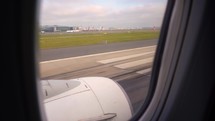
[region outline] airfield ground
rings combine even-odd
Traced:
[[[86,31],[70,33],[62,32],[46,33],[40,34],[39,39],[39,45],[40,49],[59,48],[68,47],[79,46],[83,46],[95,44],[105,44],[118,42],[122,42],[135,41],[142,40],[157,39],[159,35],[159,31],[147,30],[123,30],[113,31],[108,30],[110,31]]]

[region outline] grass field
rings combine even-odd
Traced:
[[[81,46],[96,44],[105,44],[117,42],[124,42],[141,40],[156,39],[157,39],[159,35],[159,31],[149,31],[144,30],[140,31],[118,31],[116,32],[112,31],[94,32],[89,32],[71,33],[60,33],[44,34],[40,34],[39,40],[39,45],[41,49],[56,48],[68,47]]]

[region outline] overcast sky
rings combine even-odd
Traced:
[[[39,18],[40,25],[57,25],[78,26],[87,27],[91,26],[98,27],[115,27],[119,28],[136,27],[145,27],[160,26],[162,22],[165,9],[166,5],[166,0],[40,0],[40,13]]]

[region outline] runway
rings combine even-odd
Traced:
[[[104,44],[99,44],[88,46],[69,47],[68,48],[50,49],[44,49],[40,50],[40,53],[39,60],[42,61],[54,60],[64,58],[72,57],[76,57],[81,56],[94,54],[101,53],[116,51],[128,49],[137,48],[146,46],[150,46],[155,45],[157,44],[157,40],[143,40],[139,41],[126,42],[114,43],[106,43],[108,44],[102,43]]]
[[[64,58],[52,60],[44,61],[40,62],[40,70],[41,80],[54,79],[71,79],[83,77],[97,76],[106,77],[112,79],[121,85],[126,92],[131,101],[134,111],[137,111],[139,106],[143,103],[146,97],[148,89],[152,67],[153,60],[156,49],[156,45],[152,45],[150,46],[140,47],[136,48],[120,50],[116,51],[106,52],[94,54],[80,56]]]

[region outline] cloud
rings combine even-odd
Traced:
[[[87,26],[95,26],[118,27],[133,27],[156,26],[160,26],[162,21],[164,12],[165,10],[165,5],[167,5],[163,2],[155,3],[131,4],[129,4],[122,6],[113,4],[113,5],[109,4],[93,2],[89,0],[78,0],[78,2],[74,2],[74,0],[56,0],[52,2],[48,0],[43,2],[41,7],[40,14],[40,23],[43,25],[64,25]],[[142,1],[140,0],[135,0],[138,1]]]

